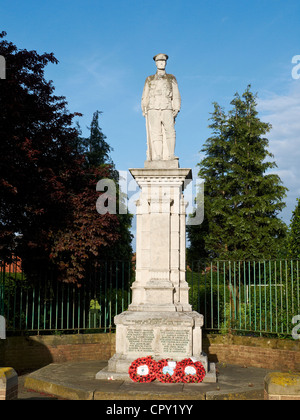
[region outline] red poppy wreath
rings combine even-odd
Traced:
[[[147,356],[149,357],[144,357],[136,359],[130,366],[128,372],[130,377],[134,382],[147,383],[154,381],[156,378],[157,368],[157,364],[155,360],[153,360],[151,356]]]
[[[173,361],[166,359],[161,359],[157,364],[157,372],[156,377],[160,382],[167,383],[174,383],[179,382],[181,381],[181,377],[175,374],[176,365],[177,363]]]
[[[177,363],[174,374],[179,377],[181,378],[181,382],[186,383],[198,383],[202,382],[206,374],[205,370],[201,362],[194,362],[189,358],[187,358]]]

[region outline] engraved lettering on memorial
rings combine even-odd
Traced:
[[[189,332],[185,330],[167,330],[161,332],[161,341],[164,353],[187,353],[189,350]]]
[[[152,343],[154,338],[154,334],[152,330],[140,330],[128,329],[127,335],[127,339],[129,344],[128,351],[131,352],[152,352],[153,350]]]

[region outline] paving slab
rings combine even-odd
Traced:
[[[95,373],[107,366],[107,361],[87,361],[83,362],[53,363],[23,377],[21,381],[23,383],[19,399],[56,399],[79,400],[183,400],[249,399],[264,400],[264,378],[271,370],[250,367],[248,368],[239,366],[223,364],[217,364],[218,383],[184,384],[165,384],[155,381],[149,384],[138,384],[133,382],[110,380],[101,380],[95,379]]]

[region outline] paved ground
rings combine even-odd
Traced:
[[[94,375],[106,366],[107,362],[91,361],[86,362],[51,364],[30,374],[19,376],[19,400],[26,400],[102,400],[118,401],[139,400],[179,400],[183,401],[192,400],[233,399],[244,399],[263,400],[264,377],[270,370],[221,364],[217,364],[218,380],[216,384],[205,383],[199,384],[163,384],[157,381],[149,384],[137,384],[132,382],[96,380]]]

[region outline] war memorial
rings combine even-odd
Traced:
[[[113,375],[114,379],[129,379],[128,370],[132,362],[137,358],[151,356],[157,361],[161,359],[171,359],[177,362],[186,358],[201,362],[206,372],[204,382],[216,382],[215,364],[209,364],[207,357],[202,351],[202,337],[203,315],[193,311],[189,301],[189,287],[186,281],[186,204],[184,196],[184,187],[192,178],[192,170],[179,167],[179,158],[175,156],[175,145],[176,141],[175,120],[180,111],[181,99],[176,78],[165,70],[168,57],[166,54],[157,54],[154,58],[157,69],[156,74],[146,78],[142,98],[142,111],[146,121],[147,149],[147,158],[143,168],[129,169],[140,188],[140,196],[136,204],[137,225],[136,276],[132,288],[132,302],[127,311],[116,316],[114,320],[116,325],[116,354],[109,360],[107,368],[96,374],[97,379],[107,378]]]

